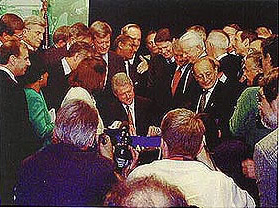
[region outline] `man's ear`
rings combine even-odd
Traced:
[[[165,141],[161,138],[161,142],[160,147],[162,151],[162,158],[169,158],[169,150],[167,145]]]
[[[124,43],[120,42],[118,44],[118,48],[121,49],[123,49],[124,45]]]
[[[16,56],[15,55],[11,55],[9,58],[9,61],[11,65],[15,65],[15,64],[17,60],[16,61]]]

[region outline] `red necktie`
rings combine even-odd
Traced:
[[[173,97],[175,93],[175,92],[181,77],[182,71],[181,72],[181,67],[179,67],[177,71],[176,69],[174,76],[171,90]]]

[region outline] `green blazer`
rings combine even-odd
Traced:
[[[41,90],[38,94],[34,89],[28,88],[26,88],[24,89],[27,101],[29,114],[29,119],[32,124],[33,128],[35,132],[38,137],[45,140],[44,143],[49,143],[50,139],[51,139],[54,126],[54,124],[51,120],[50,114],[49,114],[45,100]]]

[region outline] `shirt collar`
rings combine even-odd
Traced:
[[[217,59],[218,61],[222,59],[224,57],[228,55],[228,53],[223,53],[225,54],[219,55],[220,56],[216,57],[216,61]]]
[[[102,56],[103,60],[105,61],[108,66],[108,53],[107,53],[103,55]]]
[[[128,60],[130,65],[133,65],[135,57],[135,53],[132,58]]]
[[[134,109],[135,101],[135,99],[133,99],[132,103],[129,105],[125,105],[127,104],[122,103],[122,105],[126,111],[126,107],[129,106],[129,109]]]
[[[17,83],[19,82],[15,79],[15,78],[14,74],[7,68],[3,66],[0,66],[0,70],[4,71],[9,75],[11,79]]]
[[[65,57],[63,58],[61,59],[63,60],[61,60],[65,75],[66,75],[70,74],[72,70],[71,69],[71,68],[68,63]]]
[[[33,51],[33,52],[37,50],[25,41],[22,39],[21,42],[25,44],[28,49],[29,50]]]

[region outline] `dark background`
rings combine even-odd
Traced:
[[[204,26],[208,32],[212,29],[220,28],[229,23],[237,23],[243,28],[255,29],[259,26],[264,25],[272,29],[273,33],[278,33],[278,1],[273,0],[267,1],[226,0],[213,1],[211,0],[90,0],[89,25],[96,20],[102,20],[108,22],[111,26],[113,30],[113,40],[120,32],[120,28],[129,23],[136,23],[141,26],[144,38],[148,31],[152,29],[156,30],[163,27],[168,27],[172,32],[176,36],[184,33],[185,29],[192,25],[199,24]]]

